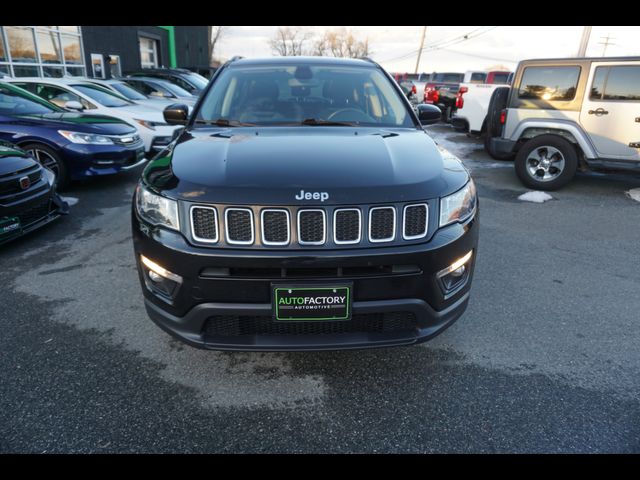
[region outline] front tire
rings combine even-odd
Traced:
[[[519,150],[515,159],[515,172],[524,185],[537,190],[556,190],[566,185],[574,176],[577,170],[578,162],[578,157],[576,149],[570,142],[556,135],[541,135],[526,142]]]
[[[68,169],[61,157],[56,151],[46,145],[35,143],[30,143],[21,147],[28,152],[42,165],[53,171],[56,175],[56,188],[60,190],[64,189],[69,183]]]

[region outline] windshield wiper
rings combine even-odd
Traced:
[[[237,120],[232,120],[220,118],[212,121],[210,120],[195,120],[195,123],[198,124],[213,125],[229,127],[252,126],[256,126],[256,124],[251,123],[241,122]]]
[[[357,126],[357,124],[350,122],[343,122],[339,121],[325,120],[312,118],[308,118],[299,123],[304,125],[321,126]]]

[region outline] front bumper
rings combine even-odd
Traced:
[[[63,150],[63,154],[72,180],[79,180],[83,178],[108,175],[112,175],[138,167],[146,162],[144,147],[141,141],[134,145],[130,146],[108,145],[92,145],[70,144],[66,145]]]
[[[23,198],[19,201],[8,206],[0,205],[0,222],[4,222],[8,219],[20,219],[20,225],[18,229],[0,233],[0,245],[9,242],[40,228],[41,228],[57,219],[62,215],[68,213],[68,205],[60,199],[52,189],[47,189],[33,195]]]
[[[413,344],[423,342],[439,334],[460,317],[467,307],[475,262],[479,227],[478,213],[464,224],[456,224],[439,230],[428,243],[380,248],[290,251],[254,251],[196,247],[189,244],[181,234],[141,223],[134,210],[132,221],[134,248],[147,311],[152,320],[166,332],[195,347],[222,350],[255,350],[266,351],[352,349]],[[367,319],[367,315],[406,314],[415,320],[411,327],[400,330],[354,331],[335,333],[335,329],[305,334],[278,331],[276,322],[272,317],[271,295],[274,283],[328,285],[347,281],[353,284],[353,318]],[[205,268],[234,269],[252,272],[303,269],[311,274],[336,268],[352,271],[357,268],[369,269],[384,265],[418,267],[409,273],[376,273],[364,276],[322,276],[287,278],[279,276],[233,276],[215,278],[202,275]],[[148,289],[145,268],[140,261],[141,254],[183,278],[169,303]],[[207,329],[208,322],[231,319],[248,322],[257,319],[274,327],[265,333],[230,335],[211,335]],[[467,266],[466,280],[452,291],[445,294],[436,274],[470,251],[474,253]]]

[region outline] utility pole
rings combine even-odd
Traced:
[[[604,41],[598,43],[604,46],[602,56],[604,57],[606,53],[607,47],[610,45],[615,45],[615,43],[608,41],[616,39],[610,36],[608,33],[606,37],[600,37],[605,40]]]
[[[422,52],[424,45],[427,26],[423,26],[422,34],[421,39],[420,46],[418,51],[418,55],[417,59],[414,73],[417,74],[418,72]]]
[[[577,57],[584,57],[586,56],[586,52],[590,37],[592,27],[590,26],[584,26],[584,27],[580,44]]]

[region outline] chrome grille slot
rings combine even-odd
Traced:
[[[261,213],[262,243],[266,245],[288,245],[290,241],[290,219],[288,210],[282,209],[264,209]]]
[[[301,245],[321,245],[325,243],[326,239],[326,215],[324,210],[318,209],[303,209],[298,210],[297,221],[297,226],[298,240]]]
[[[218,230],[217,213],[216,208],[204,206],[192,206],[190,210],[191,218],[192,235],[195,240],[208,243],[214,243],[218,242]]]
[[[428,227],[428,205],[423,203],[424,204],[418,204],[408,205],[404,207],[403,218],[403,240],[411,240],[421,238],[426,236]]]
[[[250,245],[254,243],[254,235],[253,212],[247,208],[227,208],[225,211],[225,230],[227,242],[230,244],[245,245]]]
[[[347,209],[336,209],[334,212],[334,242],[337,244],[352,244],[359,243],[361,239],[361,213],[359,209],[355,208],[349,208]]]
[[[369,241],[375,243],[393,241],[395,237],[396,223],[396,215],[395,208],[391,206],[387,206],[383,207],[375,207],[370,209],[369,214]]]

